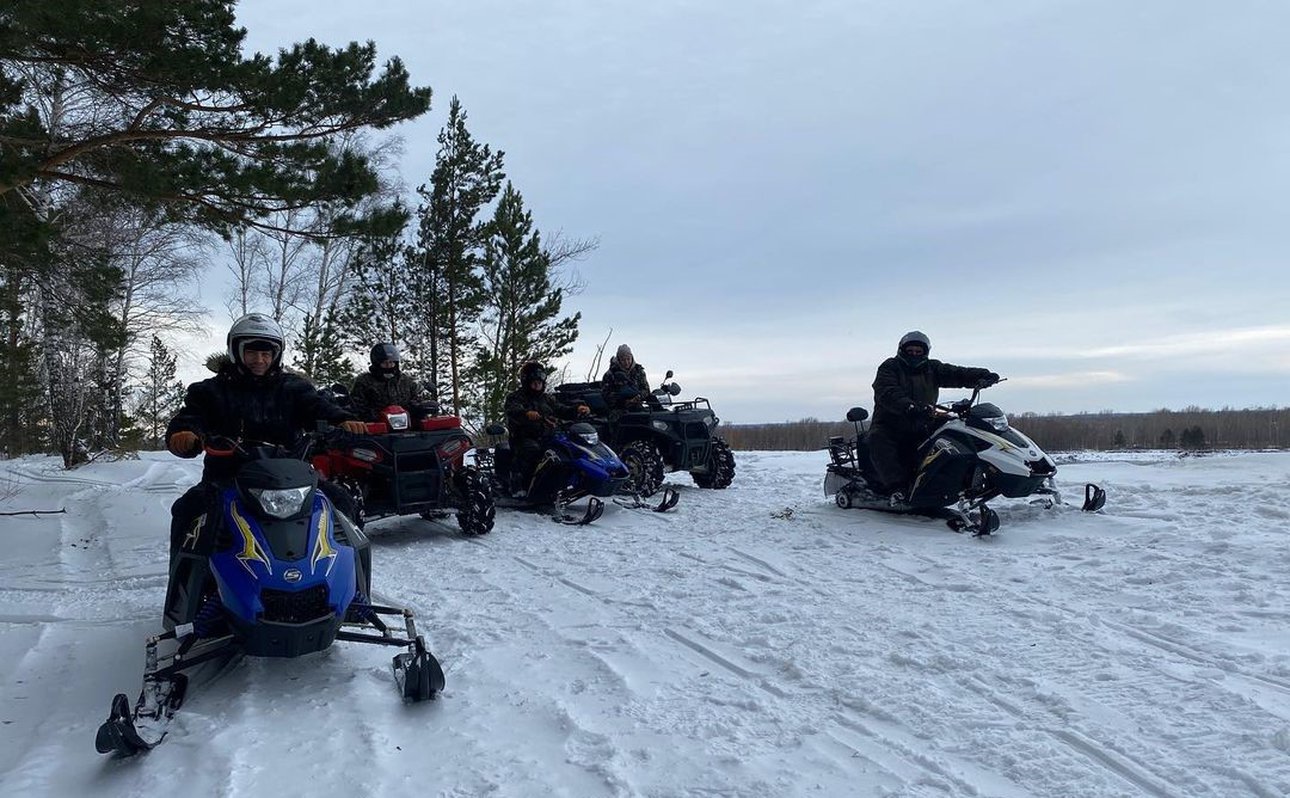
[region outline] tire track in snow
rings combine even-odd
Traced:
[[[821,732],[885,771],[918,784],[928,783],[964,795],[979,794],[974,782],[992,784],[1000,795],[1025,796],[1026,792],[1005,778],[987,771],[957,756],[940,751],[936,754],[952,764],[947,767],[938,766],[936,759],[918,752],[913,733],[905,731],[893,717],[885,734],[871,731],[861,715],[849,708],[830,712],[817,711],[809,714],[824,717],[831,713],[837,718]],[[757,666],[744,663],[739,655],[723,651],[727,647],[705,639],[694,631],[667,624],[662,630],[666,637],[715,664],[736,679],[768,693],[785,706],[772,714],[782,717],[799,715],[802,704],[818,702],[809,692],[795,693],[779,687],[773,677]],[[608,607],[624,604],[621,600],[594,590],[568,577],[565,570],[542,566],[517,555],[516,560],[533,573],[544,576]],[[726,546],[736,557],[766,572],[752,574],[741,568],[722,567],[768,582],[798,585],[814,594],[815,586],[805,580],[795,578],[763,559],[731,546]],[[688,552],[681,552],[679,556],[701,564],[714,572],[720,565]],[[870,739],[867,743],[858,743],[846,730],[861,731]],[[974,774],[972,780],[956,775],[954,771]],[[902,737],[910,742],[898,742]]]
[[[1085,735],[1071,731],[1067,733],[1053,735],[1066,747],[1080,754],[1094,766],[1108,771],[1111,776],[1137,786],[1155,794],[1172,795],[1168,792],[1153,792],[1162,783],[1146,766],[1129,756],[1115,752]],[[727,546],[729,550],[744,561],[756,564],[768,573],[793,581],[808,590],[819,589],[813,580],[791,576],[782,568],[774,566],[765,560],[733,546]],[[865,726],[858,716],[852,715],[851,720]],[[895,570],[896,574],[902,578],[908,578],[908,574]],[[946,586],[938,584],[931,587],[942,589]],[[884,589],[884,594],[890,597],[891,593]],[[884,710],[884,714],[892,714],[890,710]],[[969,786],[965,783],[958,786],[965,788]],[[858,634],[858,630],[851,628],[852,632]],[[702,558],[690,557],[701,562]],[[986,774],[977,774],[980,779]],[[711,567],[715,563],[706,563]]]
[[[735,679],[733,685],[745,684],[760,689],[779,701],[788,694],[776,685],[772,677],[755,666],[740,662],[737,656],[723,652],[722,647],[689,630],[664,622],[661,633],[645,630],[644,638],[634,643],[628,658],[644,660],[628,667],[629,671],[650,671],[663,667],[656,655],[648,654],[647,650],[666,651],[668,641],[699,655],[705,661],[716,665]],[[593,626],[615,629],[632,629],[632,638],[640,638],[642,631],[634,613],[640,602],[614,596],[612,592],[589,587],[582,576],[570,577],[568,568],[544,565],[536,562],[531,552],[523,556],[511,555],[524,569],[537,578],[549,580],[568,589],[570,599],[575,602],[591,601],[609,615],[604,622]],[[785,731],[782,717],[794,715],[790,708],[758,713],[769,717],[757,725],[774,727],[761,733],[773,737],[783,735]],[[623,666],[623,652],[604,651],[599,654],[615,670]],[[710,700],[736,707],[744,707],[744,700],[737,698],[737,692],[730,697],[713,696]],[[686,794],[708,794],[708,790],[696,788]],[[727,789],[711,789],[712,794],[727,794]],[[584,610],[573,613],[577,617],[585,617]],[[704,670],[698,677],[707,677],[709,672]],[[847,746],[848,750],[854,752],[854,746]],[[674,660],[670,655],[664,661]],[[667,681],[677,680],[678,675]]]
[[[1063,648],[1031,655],[1054,664],[1041,670],[1050,673],[1065,672],[1065,684],[1043,686],[1047,703],[1056,695],[1066,702],[1076,702],[1062,708],[1088,718],[1093,715],[1078,704],[1094,700],[1099,717],[1150,706],[1152,716],[1159,717],[1160,707],[1174,705],[1178,710],[1166,714],[1177,719],[1178,731],[1160,734],[1156,745],[1144,744],[1141,724],[1150,718],[1136,720],[1126,714],[1117,743],[1108,742],[1068,721],[1060,728],[1037,722],[1037,727],[1151,794],[1187,796],[1188,792],[1169,792],[1169,772],[1182,771],[1174,757],[1160,757],[1180,742],[1188,743],[1198,761],[1214,762],[1215,758],[1263,762],[1267,771],[1285,773],[1290,784],[1290,768],[1282,752],[1267,746],[1251,747],[1244,730],[1268,725],[1244,702],[1247,696],[1211,679],[1198,679],[1166,670],[1155,656],[1142,657],[1132,678],[1106,675],[1099,662],[1123,662],[1123,657],[1096,639],[1098,627],[1124,632],[1130,639],[1139,640],[1132,627],[1099,618],[1089,627],[1081,611],[1021,594],[994,584],[990,589],[1007,596],[1012,618],[1045,621],[1046,614],[1062,616],[1082,632],[1077,654]],[[1233,719],[1223,728],[1188,723],[1189,708],[1208,702],[1215,705],[1213,716]],[[1230,783],[1234,766],[1212,765],[1209,770],[1230,782],[1225,786],[1205,782],[1187,786],[1192,794],[1221,794],[1235,786]],[[1180,696],[1147,671],[1163,674],[1193,691]],[[943,585],[884,563],[889,570],[937,590]],[[996,696],[985,693],[967,681],[962,686],[972,689],[1007,711],[1016,705],[999,703]],[[944,567],[936,560],[917,553],[907,555],[941,571]],[[955,573],[954,579],[975,584],[973,590],[985,590],[983,583],[973,577]],[[1219,670],[1218,663],[1196,656],[1195,661]],[[1043,613],[1028,613],[1017,606],[1041,606]],[[1045,706],[1024,715],[1042,717],[1047,711]],[[1215,697],[1217,693],[1243,700],[1235,702]],[[1180,653],[1164,646],[1155,646],[1161,652]],[[1143,694],[1157,694],[1157,700],[1143,700]],[[1131,745],[1140,749],[1136,755],[1125,749]],[[1239,754],[1232,752],[1234,744],[1244,748]]]

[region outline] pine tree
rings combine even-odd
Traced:
[[[231,0],[185,0],[181,2],[115,1],[108,14],[99,0],[43,0],[7,4],[0,22],[0,138],[6,143],[0,163],[0,197],[38,182],[85,186],[165,202],[173,215],[224,229],[240,223],[255,224],[269,213],[322,201],[359,199],[376,188],[376,176],[367,158],[353,151],[333,152],[327,145],[340,134],[365,128],[381,128],[423,114],[430,106],[430,89],[411,87],[403,63],[392,57],[376,77],[374,43],[331,49],[312,40],[280,50],[276,58],[241,54],[246,31],[237,25]]]
[[[482,418],[500,419],[504,398],[511,387],[520,366],[530,360],[549,364],[569,354],[577,337],[580,313],[561,317],[564,290],[553,285],[551,256],[543,247],[539,231],[534,228],[531,213],[525,209],[521,195],[508,181],[487,230],[482,270],[485,304],[481,319],[481,346],[477,355],[477,371],[482,394]]]
[[[429,381],[434,385],[436,394],[457,414],[465,411],[463,384],[476,348],[472,331],[484,299],[479,267],[485,225],[476,217],[496,196],[504,179],[502,151],[494,153],[488,145],[476,142],[466,127],[466,115],[455,95],[450,105],[448,120],[438,137],[440,146],[430,184],[417,189],[424,201],[418,210],[419,224],[417,249],[412,259],[423,267],[413,271],[417,278],[414,294],[420,303],[417,319],[424,329],[423,338],[428,341]]]
[[[142,427],[148,444],[153,448],[161,448],[163,435],[172,416],[177,412],[183,401],[185,391],[183,383],[176,378],[177,358],[155,334],[151,339],[149,366],[141,387],[135,415]]]
[[[428,290],[420,272],[423,260],[403,242],[404,228],[408,220],[406,209],[397,203],[382,229],[366,236],[353,264],[353,275],[338,316],[338,325],[345,347],[364,356],[376,343],[392,343],[401,350],[403,372],[417,378],[430,373],[428,326],[422,313],[425,297],[419,292]]]
[[[320,321],[306,314],[302,333],[297,342],[293,364],[302,374],[321,387],[339,383],[349,386],[354,376],[354,368],[345,354],[335,308],[328,309]]]

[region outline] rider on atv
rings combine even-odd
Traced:
[[[882,483],[882,492],[890,496],[893,504],[903,503],[917,465],[915,461],[919,444],[929,433],[931,416],[941,387],[962,388],[993,385],[1001,379],[998,374],[983,368],[957,366],[929,358],[930,340],[923,332],[911,331],[900,339],[896,356],[887,359],[879,366],[873,383],[875,409],[868,437],[871,462]]]
[[[437,408],[434,403],[416,399],[420,391],[415,380],[400,372],[400,353],[393,343],[377,343],[371,350],[369,372],[360,375],[355,379],[349,396],[354,411],[362,420],[375,420],[382,409],[391,406],[404,407],[418,417],[433,415]]]
[[[651,391],[646,373],[642,365],[636,362],[630,347],[625,343],[618,347],[615,356],[611,359],[609,368],[603,376],[601,391],[608,409],[608,421],[615,422],[626,412],[642,409],[643,404],[650,398]]]
[[[523,495],[523,486],[528,484],[553,428],[552,420],[557,418],[572,419],[588,415],[591,409],[585,404],[571,405],[565,404],[546,392],[546,371],[540,363],[528,362],[521,367],[519,374],[519,387],[505,398],[504,410],[514,458],[511,467],[512,494]]]

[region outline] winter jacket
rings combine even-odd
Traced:
[[[258,378],[240,371],[230,362],[225,362],[214,377],[189,385],[183,406],[168,425],[166,438],[179,431],[191,431],[206,439],[216,436],[288,446],[295,444],[303,431],[313,430],[319,421],[337,422],[354,419],[352,415],[320,395],[309,381],[297,375],[285,373],[278,369]],[[227,476],[225,466],[230,459],[206,456],[203,481]]]
[[[987,369],[957,366],[929,358],[916,367],[911,367],[898,357],[890,357],[879,366],[873,383],[875,408],[872,422],[874,426],[881,426],[904,433],[914,433],[923,419],[910,412],[911,408],[934,404],[938,401],[939,388],[971,387],[992,373]]]
[[[637,399],[644,400],[650,393],[649,383],[643,366],[639,363],[634,363],[630,370],[624,369],[615,357],[611,359],[610,367],[603,376],[601,391],[606,403],[612,413],[621,414],[632,400]]]
[[[417,384],[412,378],[400,373],[389,379],[370,373],[362,373],[355,379],[350,395],[354,412],[363,420],[375,420],[381,410],[390,405],[399,405],[410,411],[416,403],[416,397],[419,392]]]
[[[508,394],[504,404],[505,416],[511,439],[522,439],[545,440],[552,429],[546,418],[573,419],[577,417],[576,406],[560,402],[553,395],[543,392],[534,393],[525,387]],[[536,420],[529,419],[526,414],[532,410],[536,411],[543,417]]]

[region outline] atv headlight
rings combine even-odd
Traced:
[[[1009,423],[1006,416],[998,416],[984,419],[993,429],[999,432],[1006,432],[1009,428]]]
[[[408,430],[410,421],[408,413],[404,412],[391,414],[387,416],[387,422],[391,430]]]
[[[283,489],[251,489],[251,493],[265,512],[278,518],[285,519],[296,515],[302,511],[306,500],[310,498],[313,488],[309,485]]]
[[[704,420],[705,425],[709,427],[710,429],[716,426],[718,422],[717,418],[714,416],[705,416],[703,420]]]
[[[662,432],[668,432],[671,426],[666,421],[660,420],[652,420],[650,425],[654,428]]]

